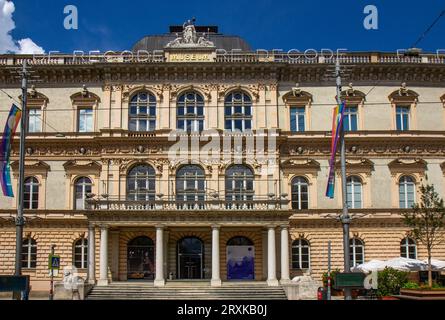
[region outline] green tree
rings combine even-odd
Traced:
[[[420,186],[421,199],[420,204],[415,204],[412,211],[405,212],[402,214],[406,225],[411,228],[410,235],[416,240],[426,246],[428,257],[428,286],[432,288],[432,265],[431,267],[432,252],[433,248],[443,242],[444,238],[445,214],[444,202],[442,198],[440,198],[433,185],[428,184]]]

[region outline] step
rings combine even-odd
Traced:
[[[234,283],[225,283],[220,287],[211,287],[208,282],[199,282],[200,286],[189,281],[185,282],[170,282],[164,287],[154,287],[152,283],[139,283],[131,282],[113,283],[107,286],[94,287],[86,299],[93,300],[175,300],[179,299],[184,300],[281,300],[287,300],[286,295],[282,287],[269,287],[264,282],[256,283],[252,282]]]

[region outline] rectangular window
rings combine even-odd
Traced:
[[[78,114],[78,132],[84,133],[85,132],[92,132],[93,130],[93,110],[90,108],[87,108],[83,109],[79,109]]]
[[[28,109],[28,124],[27,129],[28,127],[28,132],[31,133],[41,132],[42,128],[41,123],[42,123],[41,114],[41,110],[36,108],[32,109]]]
[[[358,129],[358,109],[355,105],[354,107],[346,107],[344,113],[343,125],[345,131],[357,131]]]
[[[290,110],[290,128],[292,132],[304,132],[305,130],[305,107],[291,107]]]
[[[408,106],[397,106],[396,109],[396,129],[399,131],[404,131],[409,130],[409,125],[410,107]]]

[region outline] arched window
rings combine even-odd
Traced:
[[[227,241],[227,246],[252,246],[254,245],[253,241],[246,237],[242,236],[236,236]]]
[[[146,92],[140,92],[131,97],[129,105],[129,131],[152,131],[156,129],[156,100],[155,96],[150,93]]]
[[[355,176],[351,176],[347,178],[347,203],[350,209],[357,209],[362,208],[362,181],[359,177]]]
[[[87,177],[81,177],[76,180],[75,185],[75,196],[74,209],[77,210],[81,210],[85,209],[85,198],[86,200],[88,194],[93,192],[92,191],[92,184],[91,180]]]
[[[36,240],[35,240],[30,237],[28,237],[23,241],[22,246],[22,254],[21,258],[22,264],[22,268],[36,268],[37,256],[37,244]]]
[[[310,245],[308,241],[306,239],[300,238],[301,239],[297,239],[292,242],[292,268],[295,269],[309,269],[310,267]]]
[[[412,208],[415,202],[415,183],[413,178],[409,176],[402,176],[399,181],[399,207],[402,208]]]
[[[350,240],[350,263],[351,267],[355,267],[356,265],[363,264],[364,262],[364,244],[362,240],[357,238],[353,238],[351,239]]]
[[[81,238],[74,242],[74,257],[73,262],[74,260],[74,265],[76,268],[85,269],[87,268],[88,256],[88,240],[85,238]]]
[[[252,202],[254,194],[254,175],[252,170],[248,167],[244,165],[231,165],[226,171],[225,185],[226,193],[226,204],[227,208],[234,208],[238,209],[243,208],[248,208],[253,206]]]
[[[306,178],[302,177],[295,177],[292,181],[291,186],[292,184],[291,191],[292,205],[292,209],[297,210],[309,209],[308,208],[308,182]]]
[[[202,96],[198,93],[194,92],[188,92],[183,94],[178,98],[177,103],[177,129],[189,132],[200,132],[204,130],[204,100]]]
[[[225,99],[225,129],[233,131],[247,131],[252,129],[252,104],[251,99],[248,95],[243,92],[233,92],[235,93],[228,94]]]
[[[133,167],[129,172],[127,178],[127,199],[134,201],[151,201],[155,200],[155,178],[156,180],[155,170],[149,165],[143,164]]]
[[[196,165],[187,165],[182,167],[177,171],[176,178],[176,198],[178,210],[183,208],[192,209],[204,209],[205,191],[205,175],[204,170],[200,167]]]
[[[24,187],[24,209],[38,209],[39,188],[39,184],[38,180],[34,177],[30,177],[25,179]]]
[[[417,246],[415,240],[411,239],[413,238],[405,237],[407,238],[402,239],[400,246],[401,252],[401,257],[413,259],[417,259]]]

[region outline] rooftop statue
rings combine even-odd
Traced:
[[[191,20],[186,21],[183,25],[183,30],[182,35],[176,34],[177,38],[166,45],[166,48],[189,48],[210,47],[214,47],[214,43],[207,39],[205,33],[204,33],[202,37],[198,37],[194,23],[195,21],[195,17]]]

